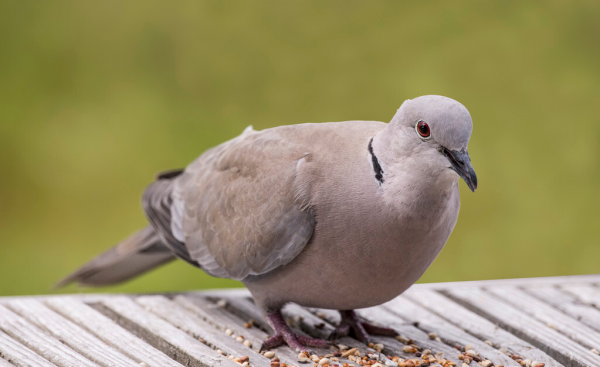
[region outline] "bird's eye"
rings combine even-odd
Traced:
[[[416,130],[419,135],[423,138],[429,138],[431,135],[430,129],[427,123],[423,121],[419,121],[416,126]]]

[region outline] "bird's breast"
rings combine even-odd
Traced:
[[[340,205],[328,207],[326,211],[318,212],[317,226],[311,240],[302,253],[292,262],[260,281],[269,286],[261,289],[271,289],[264,302],[270,301],[279,304],[294,302],[305,306],[336,309],[350,309],[370,307],[386,302],[400,294],[417,281],[437,256],[448,239],[456,222],[459,208],[458,191],[457,186],[455,192],[435,206],[430,206],[426,212],[419,215],[408,215],[399,207],[387,206],[381,201],[374,207],[355,197],[345,201],[337,200]],[[251,290],[253,285],[247,284]]]

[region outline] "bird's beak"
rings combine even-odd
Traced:
[[[477,187],[477,177],[475,172],[471,164],[470,155],[469,157],[468,151],[455,151],[443,148],[443,154],[447,157],[451,164],[450,168],[456,172],[465,182],[471,191],[474,192]]]

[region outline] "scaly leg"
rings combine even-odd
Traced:
[[[331,342],[325,340],[307,337],[295,334],[286,323],[279,309],[273,312],[267,313],[266,318],[268,322],[274,330],[275,334],[265,340],[262,345],[260,351],[271,349],[281,345],[286,344],[291,348],[299,352],[306,351],[311,352],[307,347],[328,348],[331,344]]]
[[[377,326],[360,320],[357,314],[352,310],[339,311],[342,318],[340,325],[336,329],[334,336],[336,338],[346,336],[352,333],[355,338],[367,345],[370,341],[370,335],[388,336],[393,337],[399,335],[394,329]]]

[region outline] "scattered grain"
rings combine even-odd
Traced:
[[[493,346],[493,343],[489,340],[485,340],[484,343],[490,346]]]
[[[598,351],[598,350],[594,348],[595,349],[591,349],[591,352],[595,354],[600,355],[600,351]]]
[[[358,348],[353,348],[351,349],[350,349],[341,354],[342,359],[343,358],[346,358],[351,355],[358,351]]]
[[[226,354],[223,350],[217,349],[216,352],[222,355],[226,355]]]
[[[141,362],[139,365],[143,367],[148,367],[146,363],[145,362]]]
[[[239,335],[241,336],[237,336],[236,339],[236,341],[240,342],[244,342],[244,340],[243,336]]]
[[[275,355],[276,354],[272,351],[268,351],[264,353],[264,356],[268,358],[273,358]]]
[[[493,364],[493,362],[489,360],[485,360],[481,362],[481,365],[484,367],[491,367]]]
[[[382,343],[378,343],[373,346],[373,347],[377,352],[381,352],[384,348],[384,345]]]
[[[243,343],[244,345],[250,348],[252,347],[252,343],[248,340],[245,340]]]
[[[545,365],[545,363],[542,363],[535,361],[532,363],[532,367],[544,367]]]
[[[399,335],[395,337],[396,339],[397,340],[405,344],[408,344],[409,340],[409,339],[401,335]]]
[[[439,336],[436,333],[432,332],[428,334],[428,337],[433,340],[434,340]]]
[[[329,358],[323,358],[318,361],[318,364],[322,366],[326,364],[329,364],[330,362]]]
[[[312,361],[313,360],[304,353],[299,353],[298,357],[298,361],[301,363],[308,363]]]
[[[229,329],[226,329],[225,332],[228,336],[234,335],[232,334],[234,333],[233,330]]]
[[[242,367],[249,367],[250,366],[249,362],[243,362],[242,365]]]
[[[415,353],[417,352],[416,348],[415,348],[411,346],[406,345],[404,346],[403,347],[403,352],[408,353]]]

